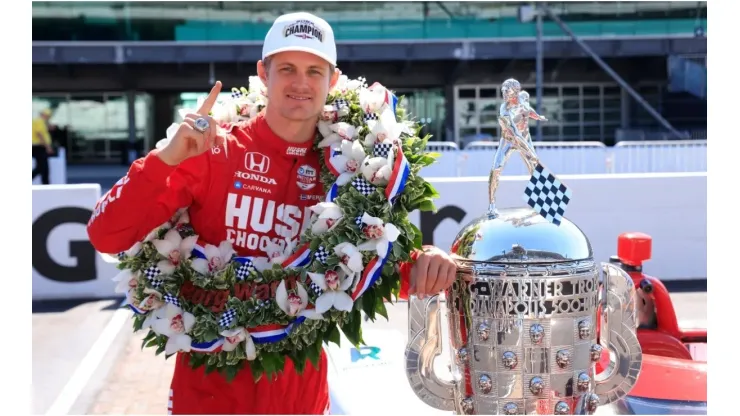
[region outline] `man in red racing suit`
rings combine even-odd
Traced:
[[[99,252],[116,253],[126,250],[173,216],[178,209],[188,207],[191,223],[201,239],[215,245],[228,238],[239,256],[265,256],[266,243],[295,239],[311,223],[310,207],[323,199],[326,194],[319,181],[319,155],[312,150],[317,121],[328,92],[338,78],[334,60],[321,53],[308,52],[299,45],[293,52],[283,47],[275,54],[262,53],[273,63],[258,62],[258,72],[268,88],[269,103],[266,110],[245,124],[232,128],[228,134],[219,136],[212,127],[216,123],[207,115],[220,90],[220,82],[216,85],[198,114],[188,115],[175,136],[165,148],[151,151],[147,156],[134,162],[128,172],[98,203],[88,226],[89,239]],[[327,373],[327,357],[322,353],[318,369],[308,364],[300,377],[288,359],[282,374],[272,381],[263,378],[255,383],[248,367],[229,383],[218,371],[206,375],[202,367],[194,370],[188,366],[188,354],[178,353],[171,385],[169,410],[171,414],[326,414],[329,408]],[[411,292],[421,296],[445,290],[454,280],[454,263],[446,253],[434,248],[427,248],[423,252],[413,253],[414,265],[401,265],[403,299]],[[310,19],[327,33],[328,24],[315,16],[303,13],[287,18],[303,22]],[[199,131],[193,117],[210,121],[209,127]],[[329,60],[329,70],[316,70]],[[294,42],[309,42],[313,40],[299,37]],[[289,126],[297,124],[301,127],[290,131]],[[299,117],[304,109],[309,116]]]

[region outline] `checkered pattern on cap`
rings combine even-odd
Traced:
[[[392,148],[392,144],[386,143],[382,143],[380,144],[375,144],[373,150],[373,156],[378,157],[382,157],[387,158],[388,155]]]
[[[368,196],[373,193],[377,188],[362,177],[355,177],[352,182],[352,186],[365,196]]]
[[[233,90],[232,88],[231,96],[233,99],[237,99],[242,97],[243,95],[243,93],[239,90],[235,88]]]
[[[236,276],[238,280],[243,280],[247,278],[252,273],[257,271],[250,259],[247,259],[244,264],[240,264],[236,270]]]
[[[323,264],[326,264],[326,260],[327,260],[330,254],[323,246],[319,246],[315,253],[314,252],[314,257],[320,262]]]
[[[174,305],[180,307],[181,305],[178,298],[168,293],[164,295],[163,300],[167,303],[169,303]]]
[[[224,312],[219,320],[219,325],[222,327],[226,327],[230,326],[233,321],[237,316],[236,310],[232,309],[228,309],[228,310]]]
[[[528,183],[523,196],[524,201],[538,213],[547,220],[557,225],[560,225],[563,215],[572,196],[571,190],[564,185],[551,171],[538,163]]]

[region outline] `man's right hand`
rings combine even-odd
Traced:
[[[196,113],[190,113],[185,116],[183,121],[179,126],[174,136],[165,147],[160,150],[157,155],[162,161],[171,166],[175,166],[187,159],[201,154],[213,147],[222,144],[223,138],[217,135],[218,127],[217,123],[213,118],[208,115],[216,101],[221,90],[222,84],[218,80],[201,106]],[[195,121],[200,118],[205,119],[209,125],[204,133],[195,128]]]

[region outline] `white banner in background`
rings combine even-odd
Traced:
[[[645,263],[644,272],[665,280],[705,279],[707,275],[707,173],[668,174],[558,175],[573,190],[573,196],[565,215],[583,231],[592,244],[595,260],[607,262],[610,256],[617,254],[617,239],[621,233],[633,231],[646,233],[653,237],[652,259]],[[428,178],[442,196],[436,201],[437,213],[411,213],[411,221],[423,231],[425,244],[433,244],[445,250],[449,250],[456,235],[464,226],[485,212],[488,206],[488,178],[469,177],[465,178]],[[498,208],[526,206],[522,197],[528,177],[503,177],[496,195]]]
[[[33,300],[96,298],[113,296],[115,285],[111,280],[117,273],[115,264],[107,263],[95,250],[89,241],[86,226],[101,192],[99,184],[85,184],[83,185],[50,185],[32,186],[32,292]]]

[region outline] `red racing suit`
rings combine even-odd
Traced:
[[[239,256],[266,256],[265,250],[267,241],[297,238],[303,229],[310,225],[311,215],[310,207],[323,200],[325,194],[319,179],[319,156],[312,148],[313,141],[302,144],[288,143],[274,134],[261,114],[242,126],[233,128],[222,147],[215,147],[199,156],[187,160],[173,168],[158,159],[156,149],[132,164],[126,176],[101,198],[88,225],[88,232],[91,243],[100,252],[113,254],[126,250],[173,216],[178,209],[188,207],[191,224],[204,242],[216,245],[228,238]],[[178,354],[171,384],[169,409],[172,414],[326,414],[329,408],[329,396],[327,380],[327,358],[323,352],[318,370],[308,363],[301,377],[295,372],[291,360],[286,360],[283,374],[271,382],[263,378],[256,384],[247,366],[230,384],[217,371],[206,375],[203,367],[194,370],[189,367],[187,354]],[[402,279],[402,298],[406,298],[410,266],[404,263],[401,267]]]

